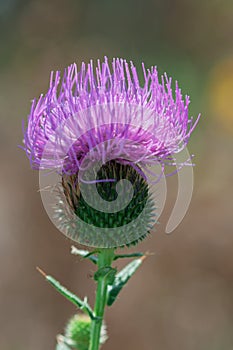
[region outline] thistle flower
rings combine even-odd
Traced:
[[[140,164],[151,164],[161,158],[165,163],[170,156],[182,150],[188,142],[189,138],[197,123],[199,116],[193,124],[193,118],[188,117],[189,96],[183,97],[176,81],[174,91],[172,91],[172,79],[164,75],[159,83],[157,68],[146,69],[143,63],[142,66],[144,81],[141,88],[137,71],[133,63],[129,64],[124,59],[113,59],[110,66],[106,57],[103,63],[98,60],[95,72],[92,60],[87,66],[83,62],[79,71],[75,63],[65,69],[63,78],[59,71],[51,73],[49,90],[45,95],[41,95],[38,101],[34,99],[28,119],[28,126],[24,133],[25,149],[33,169],[56,169],[60,167],[59,157],[64,146],[61,141],[72,139],[72,147],[66,155],[65,166],[61,171],[74,174],[78,171],[82,160],[89,150],[97,146],[102,158],[107,157],[107,152],[113,157],[120,158],[120,151],[126,152]],[[113,142],[107,151],[101,148],[103,141],[117,139],[117,145]],[[105,110],[96,108],[90,114],[90,107],[107,106]],[[42,162],[42,157],[49,140],[49,146]]]
[[[167,164],[174,164],[174,155],[182,150],[187,144],[190,136],[198,121],[188,117],[189,96],[183,97],[176,81],[174,90],[172,90],[172,79],[165,74],[159,83],[157,68],[146,69],[142,63],[143,82],[141,86],[135,65],[122,59],[115,59],[109,64],[107,58],[101,63],[98,59],[96,69],[91,61],[87,66],[83,62],[79,71],[76,64],[69,66],[61,77],[60,72],[52,73],[48,92],[33,102],[28,119],[28,125],[24,133],[25,150],[33,169],[53,170],[61,175],[62,191],[66,199],[61,197],[56,212],[60,222],[60,226],[72,239],[87,245],[107,247],[127,245],[145,237],[152,227],[155,220],[154,210],[156,205],[151,201],[151,195],[148,183],[150,167],[155,164],[159,164],[163,167]],[[123,199],[130,193],[131,205],[126,205],[124,201],[117,201],[120,192]],[[121,184],[124,179],[132,182],[132,191]],[[160,176],[156,173],[152,173],[156,182]],[[139,215],[140,221],[133,220]],[[109,232],[106,240],[105,229]],[[95,192],[102,200],[97,199]]]

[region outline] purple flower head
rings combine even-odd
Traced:
[[[58,177],[51,188],[59,184],[60,193],[55,205],[56,224],[63,232],[79,243],[97,247],[114,247],[134,244],[147,235],[154,225],[157,214],[150,184],[156,184],[161,179],[165,165],[177,165],[174,155],[184,149],[198,121],[199,115],[195,122],[188,115],[189,96],[183,97],[176,81],[173,91],[171,78],[164,74],[159,82],[156,66],[148,70],[142,63],[143,83],[140,84],[137,71],[133,63],[122,59],[115,59],[109,64],[107,58],[102,63],[98,60],[95,69],[92,61],[86,66],[84,62],[78,70],[76,63],[68,67],[62,77],[60,72],[52,73],[48,93],[33,101],[27,127],[24,133],[25,150],[30,160],[32,168],[40,170],[49,170]],[[154,170],[154,165],[158,165],[162,171]]]
[[[111,65],[105,57],[104,62],[97,61],[97,65],[94,69],[92,60],[88,65],[82,63],[79,71],[76,64],[73,64],[66,69],[62,77],[60,72],[51,73],[50,83],[48,91],[45,95],[41,95],[38,101],[34,99],[28,119],[28,126],[24,133],[25,149],[33,169],[58,169],[62,173],[75,174],[80,169],[82,161],[88,153],[92,152],[92,157],[98,158],[103,162],[109,159],[126,159],[143,167],[159,161],[164,164],[171,162],[171,156],[180,151],[186,146],[191,133],[195,127],[199,118],[194,122],[188,115],[189,96],[183,97],[176,81],[174,91],[172,91],[172,79],[165,74],[159,83],[157,68],[147,69],[142,63],[143,83],[139,84],[139,77],[135,66],[122,59],[113,59]]]

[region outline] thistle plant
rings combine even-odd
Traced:
[[[192,165],[189,157],[182,162],[177,162],[176,155],[186,148],[190,136],[198,121],[199,116],[194,120],[188,116],[189,96],[183,97],[177,81],[172,88],[172,79],[165,74],[159,79],[156,67],[146,69],[143,63],[140,79],[135,66],[122,59],[114,59],[109,63],[106,57],[102,63],[99,59],[95,67],[92,61],[88,64],[82,63],[79,69],[75,63],[65,69],[64,74],[52,72],[48,92],[33,101],[27,124],[24,128],[24,149],[30,161],[32,168],[40,171],[40,183],[43,203],[51,219],[61,232],[74,241],[89,248],[82,249],[72,246],[71,253],[93,262],[97,266],[94,278],[97,285],[95,304],[93,308],[89,305],[87,298],[82,299],[68,290],[51,276],[38,269],[53,287],[80,310],[68,323],[64,334],[57,337],[57,350],[98,350],[107,338],[104,316],[105,308],[111,306],[117,299],[120,292],[142,263],[145,257],[143,253],[117,253],[117,248],[129,247],[135,245],[150,233],[158,219],[161,204],[156,197],[156,191],[166,172],[167,166],[175,166],[175,172],[183,167]],[[114,261],[126,258],[134,259],[120,271],[116,269]]]

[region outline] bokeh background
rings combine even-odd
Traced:
[[[73,62],[98,58],[119,56],[134,60],[138,67],[143,60],[147,66],[157,65],[161,74],[165,71],[179,81],[183,91],[191,96],[190,113],[195,116],[201,111],[202,118],[189,146],[190,153],[195,153],[195,187],[192,202],[187,215],[172,235],[163,234],[176,197],[177,177],[168,180],[169,193],[164,211],[156,232],[138,246],[136,250],[147,250],[156,253],[149,257],[122,293],[120,298],[106,316],[110,338],[104,349],[149,350],[232,350],[233,346],[233,184],[233,2],[229,0],[143,0],[98,0],[0,0],[0,155],[1,159],[0,184],[0,350],[49,350],[55,348],[55,336],[63,331],[66,322],[76,309],[54,291],[34,269],[38,265],[81,296],[87,295],[92,303],[94,297],[93,266],[69,254],[71,242],[58,232],[49,220],[42,205],[38,189],[38,173],[31,170],[24,153],[17,146],[22,144],[21,122],[29,112],[31,99],[47,89],[50,70],[61,69]]]

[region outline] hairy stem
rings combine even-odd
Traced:
[[[101,275],[101,273],[98,277],[97,284],[96,298],[94,310],[94,314],[95,318],[92,320],[91,331],[89,350],[99,350],[100,343],[101,327],[103,322],[103,318],[107,299],[107,293],[109,281],[106,275]],[[98,270],[97,272],[106,267],[110,267],[114,258],[114,249],[102,249],[98,255]]]

